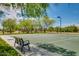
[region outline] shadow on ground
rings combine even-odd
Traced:
[[[38,47],[43,48],[51,52],[57,53],[62,55],[65,56],[76,56],[76,52],[74,51],[73,51],[59,47],[56,46],[52,44],[39,44]]]

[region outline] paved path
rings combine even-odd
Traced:
[[[14,43],[15,39],[12,37],[8,35],[1,35],[0,37],[4,40],[9,44],[11,44],[9,45],[15,48],[13,49],[16,49],[21,55],[30,56],[60,56],[60,55],[56,53],[52,53],[44,49],[40,48],[33,44],[30,44],[31,50],[32,51],[27,51],[26,49],[25,54],[23,54],[18,50],[14,47]]]

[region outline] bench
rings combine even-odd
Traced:
[[[29,40],[24,41],[22,38],[15,37],[14,36],[15,40],[14,46],[16,46],[17,43],[20,47],[21,49],[21,53],[23,51],[25,50],[23,50],[26,45],[28,47],[28,51],[30,51],[30,47],[29,44],[30,44]]]

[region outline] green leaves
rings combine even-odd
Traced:
[[[26,10],[26,14],[28,17],[32,17],[36,18],[37,17],[44,16],[46,12],[46,10],[49,4],[45,3],[44,4],[40,3],[30,3],[32,4],[29,3],[25,5]]]
[[[3,21],[2,24],[3,28],[7,31],[10,31],[11,32],[15,30],[16,22],[14,19],[7,19]]]
[[[48,27],[54,23],[55,23],[55,20],[52,19],[47,16],[44,16],[43,19],[43,21],[46,27]]]
[[[24,20],[23,19],[20,23],[21,28],[26,30],[30,29],[28,30],[32,29],[32,20],[28,19]]]

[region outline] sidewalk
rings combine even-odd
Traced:
[[[60,54],[54,53],[52,53],[44,49],[40,48],[33,44],[30,44],[31,50],[32,51],[27,51],[26,49],[25,54],[21,53],[20,50],[16,49],[14,46],[15,39],[13,37],[5,35],[3,36],[4,35],[0,36],[3,40],[4,40],[11,46],[19,53],[22,55],[27,56],[60,56]]]

